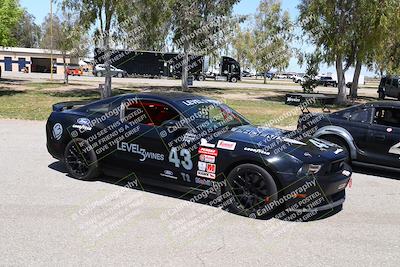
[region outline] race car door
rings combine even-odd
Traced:
[[[374,115],[374,119],[369,131],[368,136],[370,146],[369,147],[370,162],[374,163],[378,163],[385,166],[394,167],[398,168],[400,161],[400,109],[396,108],[375,108]]]
[[[125,130],[122,139],[118,141],[117,150],[117,160],[125,168],[133,169],[139,175],[144,178],[156,178],[160,177],[160,173],[163,173],[168,163],[168,150],[163,140],[160,136],[159,127],[165,122],[178,115],[171,107],[166,104],[156,101],[144,99],[140,99],[135,102],[121,105],[121,119]]]

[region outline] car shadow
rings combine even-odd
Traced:
[[[366,175],[376,176],[380,178],[383,178],[396,180],[400,180],[400,172],[393,172],[389,171],[381,170],[370,168],[358,166],[353,166],[353,172]]]
[[[272,213],[262,218],[256,218],[259,220],[265,220],[276,219],[289,222],[308,222],[320,220],[328,218],[338,213],[342,210],[342,206],[341,206],[334,209],[322,212],[314,213],[310,213],[304,212],[293,217],[294,212],[284,211],[284,209],[280,208],[276,210]],[[130,186],[129,189],[142,191],[167,197],[175,198],[184,201],[193,202],[193,198],[195,194],[186,193],[163,187],[150,185],[141,183],[140,186]],[[60,161],[52,162],[48,167],[51,169],[64,174],[69,178],[84,182],[102,182],[126,188],[127,183],[127,179],[123,179],[105,175],[101,175],[96,179],[88,181],[83,181],[70,176],[64,164]],[[196,199],[195,203],[206,205],[217,208],[219,207],[218,203],[213,205],[210,198],[202,199]],[[251,214],[247,215],[235,213],[229,210],[229,208],[221,208],[227,212],[237,215],[254,219]],[[282,212],[284,212],[284,216],[282,216]],[[298,220],[302,217],[301,221]]]

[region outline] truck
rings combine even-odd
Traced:
[[[184,56],[178,53],[168,53],[152,51],[122,50],[112,50],[110,56],[112,65],[126,72],[128,76],[133,77],[162,78],[160,77],[181,78],[182,74],[182,68]],[[209,57],[207,56],[189,55],[188,70],[189,74],[199,81],[203,81],[207,79],[223,80],[231,82],[236,82],[241,80],[241,68],[239,63],[233,58],[225,56],[221,57],[218,72],[209,71]],[[105,64],[105,54],[103,50],[96,48],[95,50],[94,57],[96,64]]]

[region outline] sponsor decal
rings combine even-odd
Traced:
[[[79,118],[77,121],[78,124],[82,125],[89,126],[91,122],[89,119],[85,118]]]
[[[53,126],[53,131],[52,129],[53,136],[56,140],[60,140],[62,136],[63,130],[62,124],[58,123]]]
[[[81,130],[82,131],[88,131],[92,130],[92,128],[88,126],[84,125],[80,125],[74,124],[72,127],[72,128]]]
[[[348,177],[352,174],[350,173],[352,172],[345,170],[341,173],[344,175]]]
[[[197,171],[197,176],[209,179],[215,179],[216,177],[217,176],[213,173],[210,173],[202,171]]]
[[[163,177],[169,178],[172,179],[177,180],[177,178],[172,171],[168,170],[164,170],[164,173],[159,174]]]
[[[285,138],[283,138],[283,140],[284,142],[296,145],[300,145],[305,146],[307,145],[303,142],[298,141],[293,139]]]
[[[199,160],[198,165],[198,169],[201,171],[206,171],[207,167],[207,163],[203,162],[200,162]]]
[[[216,165],[214,164],[207,164],[207,169],[206,167],[207,171],[207,172],[212,173],[214,173],[215,175],[216,171]]]
[[[218,105],[222,103],[221,102],[216,100],[206,99],[188,99],[190,100],[186,100],[182,101],[183,104],[187,106],[190,106],[204,104],[211,103],[209,104],[214,104]]]
[[[198,153],[201,154],[203,154],[213,156],[218,156],[218,150],[216,149],[214,149],[201,147],[198,149]]]
[[[289,98],[288,96],[286,100],[287,102],[291,102],[300,103],[301,101],[301,99],[299,98],[297,98],[289,96]]]
[[[244,150],[244,151],[248,151],[250,152],[262,154],[266,155],[270,155],[270,152],[265,151],[262,149],[258,149],[245,147]]]
[[[202,137],[200,146],[205,147],[211,148],[215,148],[215,144],[207,143],[209,142],[205,139],[203,138]]]
[[[183,141],[186,142],[193,142],[197,139],[197,135],[193,133],[185,133],[185,135],[183,137]]]
[[[219,140],[217,144],[217,148],[219,148],[233,151],[234,149],[235,151],[236,144],[237,143],[223,140]]]
[[[344,184],[340,184],[338,187],[338,191],[339,190],[346,188],[347,184],[348,183],[342,183]]]
[[[333,153],[337,155],[343,152],[343,149],[338,149]]]
[[[210,186],[212,185],[212,181],[203,179],[196,177],[195,179],[195,183],[197,184]]]
[[[215,163],[215,158],[216,160],[215,156],[213,156],[201,154],[199,157],[199,160],[203,162],[210,163]]]
[[[147,159],[151,159],[159,161],[164,161],[165,156],[163,154],[154,152],[150,152],[143,148],[142,148],[137,144],[132,144],[124,142],[120,142],[122,143],[117,143],[117,150],[131,153],[140,155],[141,157],[139,160],[142,162],[146,160]]]

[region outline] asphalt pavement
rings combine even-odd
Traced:
[[[354,174],[352,187],[348,189],[343,211],[326,219],[302,223],[281,221],[276,219],[256,220],[235,215],[214,207],[189,202],[171,194],[132,189],[130,184],[104,177],[99,181],[89,182],[79,181],[66,176],[62,165],[48,154],[45,145],[45,122],[0,120],[0,265],[39,265],[43,266],[66,265],[120,265],[143,266],[227,266],[259,265],[292,266],[398,266],[400,259],[400,182],[395,175],[387,178],[363,174]]]

